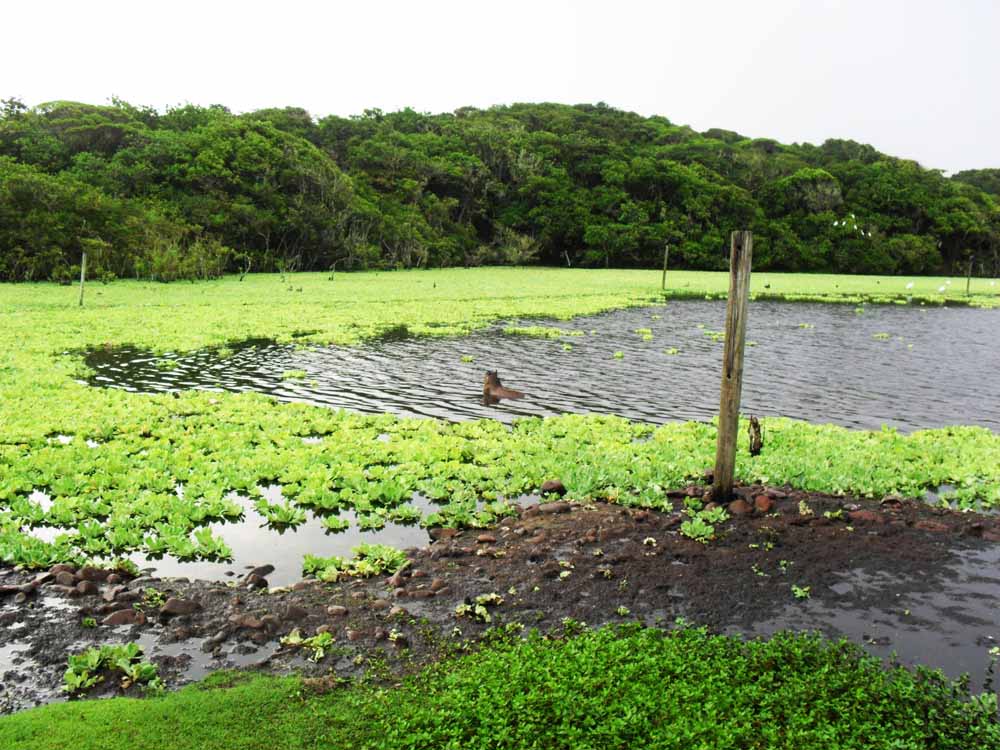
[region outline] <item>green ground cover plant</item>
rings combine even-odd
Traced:
[[[261,337],[302,344],[356,344],[404,326],[415,335],[459,334],[502,320],[546,315],[560,319],[658,300],[658,275],[650,272],[480,269],[365,274],[299,275],[292,286],[275,275],[179,285],[116,282],[99,288],[81,310],[72,291],[52,284],[0,286],[0,546],[0,559],[40,569],[58,561],[115,560],[136,551],[182,559],[227,559],[224,532],[212,532],[209,524],[237,520],[249,502],[276,528],[295,526],[314,513],[333,534],[345,528],[340,511],[355,511],[361,528],[377,528],[389,521],[458,526],[485,526],[510,513],[509,501],[558,476],[577,500],[601,499],[664,509],[667,489],[695,480],[712,461],[715,427],[698,423],[651,426],[612,417],[571,415],[521,420],[511,429],[490,420],[459,424],[356,414],[299,404],[282,404],[261,395],[195,392],[149,395],[89,387],[77,381],[84,373],[78,352],[87,347],[139,345],[161,354]],[[1000,438],[986,429],[959,427],[901,435],[891,430],[869,433],[769,418],[767,451],[753,459],[741,451],[736,473],[740,479],[874,497],[891,492],[915,495],[944,483],[957,487],[950,499],[961,507],[1000,506]],[[753,281],[775,293],[792,290],[856,297],[891,281],[858,277],[796,277],[760,274]],[[671,282],[697,295],[725,293],[725,274],[674,274]],[[408,503],[414,491],[441,505],[423,516]],[[281,487],[279,503],[261,496],[271,484]],[[47,542],[31,532],[43,529],[55,531]]]
[[[114,750],[138,747],[267,750],[321,747],[369,750],[415,748],[604,748],[813,750],[877,748],[960,750],[1000,747],[995,695],[971,695],[967,686],[927,670],[889,669],[848,642],[829,643],[810,635],[779,635],[765,642],[710,635],[699,629],[658,630],[623,624],[564,638],[498,638],[475,654],[436,664],[391,687],[364,683],[318,693],[298,679],[222,674],[173,694],[147,700],[121,699],[49,706],[0,719],[0,746],[31,750]]]

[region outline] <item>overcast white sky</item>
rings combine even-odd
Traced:
[[[598,102],[648,115],[656,113],[700,130],[715,126],[787,142],[821,142],[829,137],[851,138],[945,171],[1000,165],[1000,0],[782,0],[702,1],[432,0],[281,1],[57,2],[5,3],[3,40],[0,44],[0,98],[15,96],[32,105],[61,98],[102,104],[112,96],[159,108],[184,103],[223,104],[238,112],[271,106],[302,106],[317,116],[357,114],[370,107],[441,112],[458,108],[531,101]]]

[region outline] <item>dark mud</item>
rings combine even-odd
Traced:
[[[677,301],[663,306],[631,309],[565,321],[512,321],[521,325],[549,325],[580,334],[555,340],[503,334],[504,324],[459,338],[411,338],[396,335],[361,347],[295,347],[257,341],[233,346],[226,358],[211,350],[159,356],[132,347],[92,351],[84,361],[94,372],[89,384],[149,393],[193,389],[265,392],[278,398],[358,411],[458,420],[488,418],[509,422],[518,417],[576,413],[615,414],[639,421],[710,420],[717,412],[721,337],[708,335],[723,330],[725,301]],[[889,305],[864,307],[861,314],[848,305],[758,302],[751,305],[742,400],[744,414],[787,417],[864,429],[880,429],[883,424],[906,431],[964,423],[1000,430],[1000,378],[982,378],[982,373],[1000,370],[1000,349],[995,344],[1000,315],[996,310]],[[497,369],[504,385],[527,393],[526,398],[491,407],[481,405],[483,372]],[[285,378],[291,370],[303,377]]]
[[[224,667],[252,668],[278,674],[296,671],[316,677],[390,676],[471,646],[492,626],[516,625],[559,633],[577,621],[591,626],[638,619],[650,625],[673,626],[678,619],[727,632],[764,635],[783,628],[818,630],[831,637],[845,636],[887,659],[894,652],[901,663],[939,667],[952,676],[969,672],[974,688],[984,684],[1000,628],[995,602],[1000,594],[1000,519],[942,510],[891,496],[876,504],[773,488],[739,488],[746,505],[737,505],[715,540],[706,546],[679,534],[682,514],[632,510],[601,503],[588,506],[554,503],[524,509],[519,516],[489,530],[436,530],[429,545],[408,550],[410,564],[396,576],[331,583],[303,580],[288,588],[254,588],[243,574],[228,583],[145,577],[129,581],[101,580],[105,573],[83,570],[58,577],[0,570],[0,714],[57,699],[67,654],[96,644],[137,640],[158,665],[170,689]],[[307,660],[308,652],[279,643],[295,627],[306,637],[326,630],[334,636],[335,646],[317,663]],[[498,594],[503,603],[485,605],[489,624],[455,609],[483,594]],[[137,617],[142,624],[82,626],[83,618]],[[675,493],[679,507],[682,494],[700,494],[702,487]]]

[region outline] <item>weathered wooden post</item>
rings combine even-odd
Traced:
[[[752,233],[748,231],[735,231],[731,233],[730,283],[727,307],[717,446],[712,495],[714,500],[721,502],[729,499],[732,494],[742,383],[746,323],[752,255]]]
[[[82,252],[80,286],[79,306],[83,306],[84,302],[84,287],[86,271],[86,262],[87,258],[86,251]]]
[[[663,271],[661,285],[661,290],[665,291],[666,287],[666,282],[668,266],[669,254],[669,243],[665,243],[664,252]]]

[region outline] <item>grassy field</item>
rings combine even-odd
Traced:
[[[231,491],[255,499],[262,514],[278,525],[297,525],[311,511],[327,518],[331,532],[340,528],[339,511],[354,510],[369,528],[400,519],[435,525],[484,525],[507,512],[505,499],[532,490],[554,475],[563,479],[573,497],[665,508],[665,490],[683,484],[711,463],[715,428],[701,424],[670,424],[657,429],[612,418],[570,416],[522,421],[512,432],[492,421],[461,424],[356,415],[275,401],[251,394],[188,393],[176,398],[90,388],[73,381],[81,374],[81,348],[134,344],[161,352],[207,346],[224,352],[226,343],[253,337],[310,343],[354,344],[403,324],[414,334],[460,334],[502,319],[544,315],[563,318],[660,300],[656,273],[637,271],[575,271],[552,269],[456,269],[378,274],[269,276],[167,285],[126,282],[90,286],[85,308],[77,308],[75,290],[52,285],[1,286],[0,294],[0,559],[39,568],[61,560],[108,559],[138,550],[186,559],[227,557],[225,541],[206,530],[211,521],[238,516],[242,510]],[[911,495],[946,482],[957,486],[959,503],[1000,505],[1000,438],[981,428],[923,431],[909,437],[768,419],[770,451],[755,460],[742,453],[737,469],[741,480],[792,484],[806,489],[876,496],[896,491]],[[760,275],[753,282],[776,293],[859,295],[880,287],[906,288],[905,279]],[[700,296],[720,292],[726,275],[673,272],[673,289]],[[422,519],[405,502],[414,490],[444,504],[440,511]],[[258,485],[282,484],[285,503],[270,503],[256,496]],[[64,532],[52,543],[42,543],[25,532],[44,525]],[[28,498],[33,490],[44,490],[54,500],[47,510]],[[317,444],[304,444],[303,436],[322,436]],[[924,279],[921,290],[939,282]],[[65,445],[52,437],[69,436]]]
[[[699,630],[660,631],[628,627],[605,629],[554,641],[535,637],[499,644],[453,662],[440,663],[394,687],[325,685],[333,692],[319,692],[296,679],[222,675],[167,696],[145,700],[123,699],[55,705],[0,719],[0,746],[22,750],[131,750],[142,747],[212,750],[285,750],[295,748],[389,749],[540,748],[575,750],[614,748],[812,750],[878,748],[954,750],[1000,747],[995,695],[972,698],[965,688],[932,674],[883,669],[879,661],[846,644],[828,644],[809,636],[778,636],[765,643],[708,635]]]

